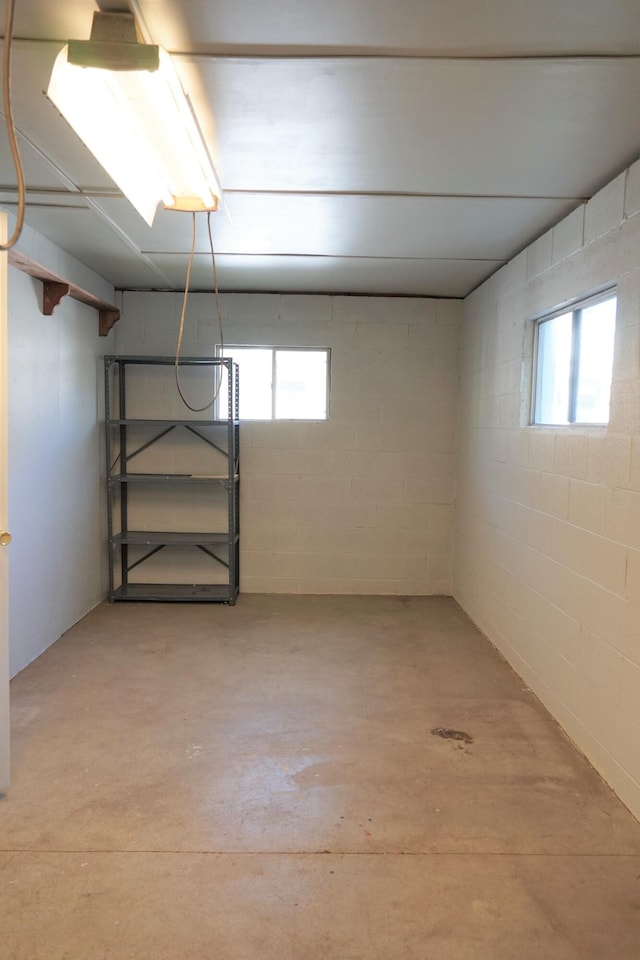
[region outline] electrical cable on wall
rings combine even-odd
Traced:
[[[15,126],[13,119],[11,96],[11,59],[15,0],[7,0],[4,41],[3,46],[3,104],[8,137],[17,177],[18,203],[18,208],[16,225],[12,235],[6,243],[0,244],[0,251],[6,251],[14,247],[20,236],[23,226],[26,201],[26,189],[23,168],[18,146]]]
[[[189,292],[191,273],[195,251],[196,237],[196,213],[192,212],[192,235],[191,242],[179,328],[175,359],[175,373],[176,385],[180,398],[187,408],[194,412],[203,412],[213,405],[217,399],[222,385],[222,371],[219,375],[219,381],[212,398],[203,406],[197,407],[192,405],[185,397],[180,381],[180,359]],[[218,284],[217,268],[211,228],[211,212],[207,210],[207,228],[212,264],[214,283],[214,290],[220,337],[220,355],[224,357],[224,340],[222,315]]]

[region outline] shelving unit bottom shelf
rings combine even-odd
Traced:
[[[130,583],[115,589],[111,599],[121,601],[178,602],[225,602],[235,606],[237,592],[230,591],[228,584],[181,584]]]

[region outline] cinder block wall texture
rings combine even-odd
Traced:
[[[454,589],[456,599],[517,670],[636,815],[640,814],[640,166],[636,164],[515,258],[465,301],[461,357],[461,380]],[[534,318],[568,300],[613,282],[617,284],[618,308],[610,422],[606,428],[528,426]]]
[[[241,589],[248,592],[396,594],[403,595],[451,594],[459,345],[462,301],[390,298],[229,294],[221,296],[226,343],[331,347],[331,410],[328,422],[246,422],[241,430]],[[118,354],[172,355],[175,350],[182,297],[175,293],[124,293],[123,316],[115,331]],[[182,355],[212,355],[219,340],[213,295],[190,295]]]

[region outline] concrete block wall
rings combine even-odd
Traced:
[[[634,813],[640,817],[640,446],[640,164],[636,164],[529,247],[470,296],[465,303],[461,355],[460,435],[455,550],[454,596],[522,676]],[[608,427],[542,427],[529,425],[534,317],[612,282],[617,283],[618,307],[610,421]]]
[[[391,298],[232,294],[221,297],[226,343],[330,347],[332,352],[331,408],[328,422],[244,422],[241,433],[241,590],[252,592],[393,594],[451,594],[452,538],[457,431],[458,355],[462,306],[460,301]],[[172,355],[175,350],[181,301],[179,293],[124,293],[123,316],[115,331],[118,354]],[[183,355],[212,355],[219,340],[213,296],[193,293],[189,300]]]
[[[67,297],[58,305],[53,316],[42,315],[42,284],[11,266],[8,273],[8,457],[9,471],[8,508],[9,528],[13,536],[9,556],[9,618],[11,676],[21,670],[105,597],[107,588],[102,355],[113,350],[113,335],[99,339],[97,311]],[[17,249],[36,261],[112,303],[115,292],[109,284],[34,231],[25,226]]]

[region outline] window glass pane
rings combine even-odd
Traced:
[[[224,357],[231,357],[239,365],[239,414],[241,419],[254,420],[272,419],[272,350],[267,348],[227,346],[224,350]],[[223,383],[219,398],[219,411],[226,411],[228,402],[225,382]]]
[[[607,423],[609,419],[609,410],[613,357],[617,299],[614,297],[584,308],[581,312],[575,421],[585,423]]]
[[[565,424],[569,422],[570,397],[570,380],[572,337],[572,312],[541,322],[538,327],[537,366],[535,401],[535,422],[543,424]]]
[[[327,419],[327,365],[328,355],[326,350],[285,350],[277,349],[276,354],[276,379],[275,414],[277,419]]]

